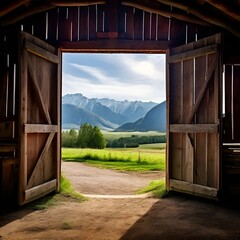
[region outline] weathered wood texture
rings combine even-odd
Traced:
[[[116,1],[109,1],[105,4],[99,4],[86,6],[66,7],[59,7],[26,19],[17,25],[21,25],[23,30],[53,45],[68,49],[81,48],[81,42],[92,41],[99,39],[116,39],[135,40],[144,41],[158,41],[163,43],[159,48],[166,51],[174,42],[174,46],[187,43],[193,40],[205,37],[209,35],[211,27],[190,24],[186,22],[172,18],[165,17],[150,11],[145,11],[134,7],[122,5]],[[102,48],[108,48],[107,44],[102,44]],[[121,48],[121,43],[114,48]],[[79,43],[77,45],[69,44],[75,42]],[[92,49],[96,49],[91,43]],[[86,47],[90,52],[90,47]]]
[[[199,196],[204,194],[203,188],[196,187],[197,184],[206,188],[205,195],[213,198],[212,193],[216,194],[221,187],[220,184],[220,149],[220,132],[221,126],[220,115],[221,97],[220,93],[221,85],[221,59],[220,55],[221,35],[214,35],[214,36],[203,39],[196,42],[169,50],[167,54],[168,74],[167,84],[168,94],[167,98],[168,104],[168,124],[169,134],[167,147],[169,180],[168,181],[168,188],[176,190],[179,185],[179,191],[186,191],[189,185],[189,192],[193,194],[198,194],[198,189],[201,189]],[[170,185],[176,180],[184,182],[184,189],[181,189],[181,184]],[[209,192],[209,188],[216,190]]]
[[[20,57],[20,90],[19,107],[20,113],[19,133],[20,137],[19,162],[19,205],[33,200],[53,190],[57,190],[58,182],[60,181],[58,172],[60,167],[60,153],[61,149],[60,144],[60,97],[61,93],[60,88],[60,80],[58,72],[60,61],[59,51],[50,46],[46,43],[28,34],[21,32]]]

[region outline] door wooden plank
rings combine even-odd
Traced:
[[[50,181],[37,186],[32,188],[25,191],[25,197],[26,201],[30,201],[40,197],[41,196],[46,195],[46,194],[51,192],[55,190],[56,190],[56,184],[57,180],[55,179],[54,179]]]
[[[194,195],[216,199],[218,198],[218,193],[217,189],[209,187],[196,184],[192,184],[188,182],[181,181],[175,180],[170,180],[170,186],[172,190],[177,190],[181,192],[183,192]]]
[[[57,132],[58,130],[58,125],[54,125],[40,124],[24,124],[24,132],[28,134],[29,133],[46,133]]]
[[[187,123],[191,123],[191,122],[193,119],[194,115],[198,109],[199,106],[202,100],[207,89],[209,83],[212,78],[212,74],[213,74],[217,64],[217,60],[218,58],[217,56],[214,62],[209,70],[207,74],[206,79],[200,90],[195,103],[193,107],[187,120]]]
[[[207,54],[216,53],[218,48],[218,45],[214,44],[216,45],[212,45],[197,49],[190,50],[186,52],[181,53],[174,55],[169,58],[169,63],[171,63],[183,61],[194,58],[204,56]]]
[[[55,56],[57,55],[52,53],[48,51],[47,51],[44,49],[28,41],[25,41],[25,46],[27,50],[31,53],[40,57],[54,63],[59,63],[59,61],[58,56]]]
[[[19,86],[21,90],[19,94],[19,125],[22,126],[22,125],[27,123],[27,82],[28,77],[27,64],[27,51],[24,51],[23,44],[23,39],[21,39],[19,46],[19,54],[20,72],[20,76],[21,82],[20,80]],[[24,197],[25,199],[24,192],[25,191],[27,184],[27,160],[26,162],[27,156],[27,135],[24,133],[22,128],[20,126],[19,131],[19,136],[20,140],[19,149],[19,159],[20,157],[19,166],[19,192],[18,194],[19,198],[18,200],[20,206],[24,203]]]
[[[170,132],[181,133],[218,133],[219,131],[219,125],[217,124],[171,124],[170,127]]]
[[[28,69],[30,73],[32,81],[34,85],[34,87],[36,91],[37,100],[39,101],[39,104],[45,116],[48,123],[51,124],[51,119],[48,111],[45,105],[41,92],[38,82],[37,78],[36,77],[35,72],[32,68],[32,67],[29,57],[28,59]]]
[[[55,135],[55,133],[50,133],[47,140],[45,145],[41,153],[39,159],[38,157],[37,163],[32,173],[30,178],[29,179],[26,189],[27,189],[31,188],[34,182],[38,169],[42,163],[42,162],[44,158],[44,156],[48,150],[50,146]]]

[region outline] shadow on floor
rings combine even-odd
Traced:
[[[0,201],[0,228],[18,219],[20,219],[33,212],[41,208],[45,203],[47,201],[53,197],[54,195],[55,194],[50,194],[30,203],[23,206],[17,206],[19,205],[15,202],[7,201]]]
[[[189,240],[199,240],[197,239],[211,240],[215,239],[220,240],[235,240],[240,239],[240,209],[235,206],[221,203],[213,201],[209,201],[204,199],[194,198],[187,196],[174,193],[169,195],[168,197],[159,201],[142,217],[122,236],[120,240]]]

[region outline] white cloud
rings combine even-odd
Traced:
[[[101,98],[105,97],[119,100],[123,100],[127,99],[132,101],[136,100],[147,101],[161,102],[165,100],[165,55],[147,55],[117,54],[108,54],[107,56],[103,54],[100,59],[102,64],[97,65],[93,55],[92,61],[72,62],[65,62],[65,66],[71,66],[72,69],[63,71],[63,90],[62,94],[64,95],[68,93],[81,93],[89,98]]]

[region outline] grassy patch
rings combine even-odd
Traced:
[[[137,194],[141,194],[145,193],[152,192],[153,196],[160,198],[162,198],[166,196],[167,192],[165,186],[165,179],[161,179],[159,180],[154,180],[149,183],[149,185],[143,188],[136,192]]]
[[[165,149],[158,150],[154,149],[153,150],[145,149],[125,149],[127,148],[119,149],[113,149],[109,148],[100,150],[96,149],[90,149],[68,148],[62,148],[62,160],[66,161],[85,162],[98,167],[116,169],[116,170],[133,171],[142,171],[161,170],[165,170]]]
[[[53,193],[43,197],[37,200],[33,203],[33,208],[36,210],[42,210],[56,205],[60,202],[64,202],[73,201],[82,202],[88,199],[82,195],[74,190],[71,185],[70,181],[63,176],[61,176],[61,181],[60,192],[56,194]]]

